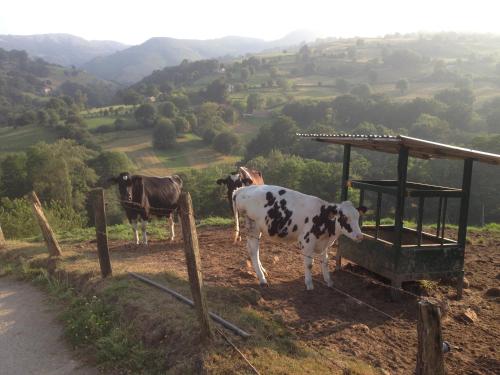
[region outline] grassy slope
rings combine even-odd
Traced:
[[[163,175],[177,172],[192,168],[198,169],[217,164],[230,164],[235,162],[241,158],[237,156],[226,156],[215,151],[210,147],[205,145],[199,137],[193,134],[188,134],[183,137],[178,139],[178,144],[176,148],[170,151],[162,151],[154,150],[151,143],[151,130],[134,130],[130,131],[113,132],[99,136],[100,142],[104,149],[124,152],[135,164],[138,169],[143,173],[147,175]]]
[[[44,141],[49,143],[54,142],[57,138],[55,134],[49,129],[43,128],[36,126],[24,126],[16,129],[9,127],[0,127],[0,154],[8,152],[25,151],[28,147],[37,143],[37,142]]]

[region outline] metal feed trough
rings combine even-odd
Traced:
[[[473,161],[500,165],[500,155],[477,151],[404,136],[357,135],[343,134],[332,135],[324,134],[297,134],[303,138],[308,138],[320,142],[344,145],[344,153],[341,192],[341,200],[347,200],[349,186],[360,190],[360,204],[364,204],[365,192],[370,191],[376,193],[377,199],[375,210],[375,225],[363,225],[364,242],[356,243],[344,237],[340,237],[337,252],[337,269],[340,269],[342,257],[354,262],[359,265],[390,280],[393,287],[400,288],[403,281],[408,281],[457,277],[457,295],[460,299],[462,295],[464,268],[464,258]],[[461,189],[406,181],[409,156],[424,159],[455,159],[464,160],[462,185]],[[387,180],[349,181],[350,156],[352,147],[389,153],[398,154],[397,180]],[[459,199],[458,235],[456,240],[445,237],[445,219],[449,199]],[[424,206],[427,198],[438,198],[437,228],[434,234],[422,231]],[[382,198],[383,194],[392,196],[396,199],[394,225],[380,225]],[[404,215],[405,201],[410,198],[418,199],[417,228],[413,229],[404,226]]]

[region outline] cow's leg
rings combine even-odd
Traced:
[[[133,228],[134,237],[136,245],[139,245],[138,225],[138,224],[137,220],[131,220],[132,230]]]
[[[173,214],[171,214],[168,218],[170,226],[171,238],[171,239],[169,240],[174,241],[175,237],[174,225]]]
[[[313,257],[308,255],[304,255],[304,261],[305,277],[305,281],[306,289],[308,290],[312,290],[314,289],[313,285],[312,276],[312,270],[314,258]]]
[[[323,251],[321,261],[321,266],[324,279],[324,280],[327,284],[329,288],[333,286],[333,282],[331,278],[328,266],[328,248],[327,248]]]
[[[306,290],[313,290],[314,288],[312,280],[312,268],[314,261],[314,244],[312,240],[311,243],[305,243],[307,244],[302,243],[302,254],[304,257],[304,277],[306,285]]]
[[[142,233],[143,243],[145,245],[149,244],[148,243],[147,237],[147,233],[146,229],[148,222],[147,220],[143,219],[141,222]]]
[[[247,244],[247,248],[255,271],[259,280],[260,286],[267,286],[267,282],[259,257],[259,251],[260,231],[257,227],[256,222],[247,218],[247,227],[248,233]]]

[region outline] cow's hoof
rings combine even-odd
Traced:
[[[332,288],[334,284],[333,281],[332,282],[331,280],[327,282],[327,286],[330,288]]]
[[[268,288],[269,286],[269,285],[266,281],[265,283],[261,283],[259,284],[261,288]]]
[[[307,291],[311,291],[314,290],[314,287],[311,283],[310,285],[306,285],[306,289]]]

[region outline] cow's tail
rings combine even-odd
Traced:
[[[236,201],[237,195],[236,196],[237,191],[236,189],[233,193],[232,198],[232,205],[234,216],[234,239],[233,243],[237,243],[239,238],[240,238],[239,217]]]

